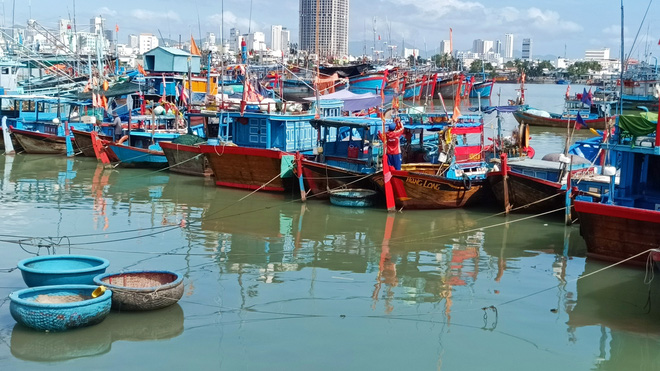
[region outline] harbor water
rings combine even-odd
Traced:
[[[2,370],[140,369],[313,370],[660,370],[660,301],[658,281],[645,269],[617,266],[588,258],[578,225],[564,227],[563,216],[503,215],[497,207],[486,205],[470,209],[388,212],[379,208],[353,209],[310,198],[304,205],[294,196],[215,187],[212,180],[144,169],[105,169],[94,159],[21,154],[0,157],[0,213],[3,217],[0,256],[0,363]],[[113,312],[99,325],[60,333],[40,333],[16,324],[9,312],[8,293],[26,287],[15,263],[30,256],[68,253],[99,256],[110,260],[109,272],[156,269],[174,270],[184,276],[185,294],[176,305],[154,312]],[[561,113],[565,85],[528,85],[527,103],[540,109]],[[538,157],[563,150],[566,131],[534,127],[531,142]],[[496,105],[501,87],[502,103],[515,96],[516,85],[495,85],[491,105]],[[510,115],[504,118],[504,130],[509,132],[518,125]],[[494,114],[486,117],[486,126],[492,130],[497,124]],[[580,139],[592,136],[588,129],[575,132]]]

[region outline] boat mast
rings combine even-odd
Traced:
[[[623,113],[622,99],[624,82],[623,78],[625,61],[624,63],[624,13],[623,0],[620,0],[621,8],[621,45],[620,50],[621,48],[620,55],[621,60],[620,73],[620,78],[619,99],[619,114]]]

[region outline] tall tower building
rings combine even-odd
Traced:
[[[439,53],[440,55],[449,54],[451,53],[450,46],[450,41],[448,40],[442,40],[440,44],[440,48]]]
[[[531,38],[527,38],[522,40],[522,60],[532,61],[532,40]]]
[[[282,50],[282,29],[283,29],[281,25],[272,25],[271,28],[271,50],[275,51]]]
[[[348,55],[349,0],[305,0],[300,0],[299,16],[300,42],[300,49],[312,53],[316,53],[317,47],[316,43],[317,7],[317,1],[319,2],[318,17],[318,51],[321,57],[340,57]]]
[[[514,35],[512,34],[505,34],[504,56],[504,58],[509,59],[513,59],[513,55]]]

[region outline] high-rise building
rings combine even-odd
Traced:
[[[532,47],[533,43],[531,38],[524,38],[522,42],[522,60],[531,61],[532,59]]]
[[[495,43],[494,49],[494,53],[499,54],[503,53],[502,52],[502,44],[500,40],[496,40]]]
[[[450,41],[448,40],[442,40],[440,44],[440,48],[439,53],[440,55],[449,54],[451,53],[450,46]]]
[[[481,39],[477,39],[473,41],[473,43],[472,52],[477,53],[482,53],[483,51],[484,41]]]
[[[283,28],[281,34],[281,40],[282,50],[285,56],[289,54],[290,46],[290,32],[287,28]]]
[[[138,36],[134,34],[129,34],[128,37],[128,46],[131,48],[138,48],[139,43]]]
[[[349,2],[351,0],[300,0],[299,16],[300,42],[300,49],[312,53],[316,53],[318,47],[318,53],[322,56],[327,57],[340,57],[348,55]],[[318,46],[316,46],[317,32],[317,3],[319,4],[318,15]]]
[[[272,25],[271,28],[271,50],[276,51],[282,50],[282,26],[280,25]]]
[[[242,36],[241,38],[240,30],[236,28],[231,28],[229,31],[228,42],[229,40],[229,49],[232,51],[236,52],[240,52],[240,47]]]
[[[513,56],[514,34],[505,34],[504,56],[504,58],[508,59],[512,59],[514,57]]]
[[[485,54],[494,52],[493,46],[494,44],[492,40],[484,40],[482,49],[480,52],[481,54]]]
[[[143,33],[138,36],[138,54],[142,55],[143,54],[157,47],[158,47],[159,43],[158,38],[152,34]]]
[[[101,17],[95,17],[90,19],[90,32],[94,34],[103,34],[105,19]]]

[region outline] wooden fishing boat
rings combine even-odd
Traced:
[[[310,154],[315,146],[315,131],[310,122],[315,116],[313,107],[309,110],[300,113],[278,112],[265,113],[254,110],[243,112],[231,111],[223,114],[221,133],[231,133],[219,136],[220,145],[200,145],[200,150],[206,157],[214,175],[216,185],[244,189],[258,189],[279,192],[293,189],[298,183],[294,176],[294,153],[298,152]],[[322,116],[340,113],[342,101],[321,101],[320,111]]]
[[[491,98],[492,91],[494,84],[494,80],[486,80],[484,81],[474,83],[470,90],[469,97],[472,98]]]
[[[425,146],[429,146],[433,144],[424,142],[424,133],[430,129],[443,131],[436,136],[435,151],[441,151],[434,155],[430,151],[427,155],[430,161],[426,163],[404,163],[400,171],[391,169],[392,185],[396,207],[407,209],[432,209],[453,208],[473,205],[486,199],[488,194],[486,175],[488,168],[484,155],[483,116],[479,114],[461,115],[453,125],[451,120],[452,114],[441,114],[436,119],[426,120],[418,124],[405,126],[411,144],[417,140]],[[372,178],[379,187],[384,187],[384,175],[380,173]]]
[[[585,197],[579,197],[573,202],[580,221],[580,233],[586,242],[588,255],[603,260],[619,262],[625,260],[630,263],[642,265],[646,263],[651,249],[656,249],[660,244],[660,212],[657,207],[660,203],[658,174],[660,174],[660,142],[657,137],[658,125],[639,116],[617,116],[617,130],[601,148],[610,152],[608,157],[617,159],[614,166],[604,166],[604,173],[613,179],[609,184],[609,191],[600,201]],[[619,178],[619,185],[615,183],[615,178]],[[633,142],[632,136],[636,137]]]
[[[156,169],[166,168],[168,165],[167,159],[163,151],[158,149],[160,147],[143,148],[115,143],[108,143],[107,146],[109,150],[113,152],[117,159],[119,164],[123,167],[152,168],[158,168]]]
[[[566,128],[567,124],[568,118],[561,114],[550,113],[533,109],[520,110],[513,113],[515,119],[522,124],[528,124],[534,126],[542,126],[551,127]],[[585,118],[584,121],[589,128],[599,129],[603,129],[606,127],[608,118],[604,117],[600,117],[598,118]],[[570,119],[574,123],[576,119],[575,116]]]
[[[455,99],[458,91],[459,95],[461,92],[457,90],[460,88],[459,85],[462,85],[464,79],[463,75],[456,74],[448,78],[442,80],[436,83],[436,95],[439,94],[441,95],[443,99]]]
[[[93,147],[91,131],[87,131],[72,129],[72,133],[74,138],[74,145],[77,150],[85,157],[96,157],[96,155]],[[98,134],[100,139],[112,142],[114,137],[102,134]]]
[[[343,117],[341,118],[328,118],[311,121],[313,127],[319,132],[320,142],[320,151],[315,155],[304,156],[301,160],[303,176],[308,189],[315,198],[325,199],[329,197],[328,191],[334,189],[377,189],[369,178],[378,170],[377,152],[372,146],[382,125],[382,121],[378,119],[353,117]]]
[[[160,146],[167,160],[169,170],[173,172],[189,175],[198,176],[208,176],[212,175],[212,171],[205,156],[201,151],[199,145],[187,145],[164,141],[159,143]]]
[[[37,154],[67,154],[66,141],[66,136],[59,136],[52,133],[42,133],[33,131],[16,129],[17,128],[10,128],[11,134],[15,138],[26,153]]]
[[[487,183],[483,177],[487,168],[476,169],[472,171],[465,169],[465,177],[454,179],[439,175],[440,164],[430,166],[423,164],[403,164],[401,170],[391,170],[393,187],[397,208],[410,209],[434,209],[457,208],[478,204],[486,200],[489,195],[486,187]],[[382,173],[378,173],[373,179],[379,185],[384,184]]]
[[[295,184],[292,169],[294,155],[277,149],[250,148],[232,145],[200,145],[199,149],[206,157],[213,172],[216,185],[235,188],[281,192],[292,189]]]

